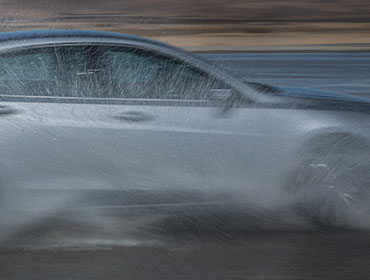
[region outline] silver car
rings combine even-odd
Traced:
[[[200,211],[207,208],[220,208],[232,205],[275,209],[294,204],[293,210],[322,224],[342,225],[366,217],[369,194],[370,103],[364,99],[348,95],[303,89],[277,87],[241,81],[209,64],[196,56],[158,42],[123,34],[93,31],[63,30],[42,30],[0,33],[0,142],[1,156],[0,167],[1,207],[4,211],[44,209],[113,209],[127,211],[142,209],[153,211]]]

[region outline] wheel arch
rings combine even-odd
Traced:
[[[320,132],[304,140],[302,144],[298,148],[298,155],[315,155],[335,153],[341,152],[342,153],[349,153],[355,151],[360,151],[365,150],[370,151],[370,141],[361,135],[352,132],[330,131]]]

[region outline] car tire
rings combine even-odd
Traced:
[[[364,226],[369,219],[370,183],[370,149],[355,144],[340,146],[338,140],[335,145],[329,140],[329,146],[307,150],[294,171],[289,183],[289,189],[293,190],[296,210],[299,214],[309,218],[313,225],[323,227],[343,227]]]

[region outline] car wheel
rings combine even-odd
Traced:
[[[310,218],[314,225],[343,227],[364,225],[369,219],[370,185],[370,150],[347,148],[343,147],[335,152],[333,149],[322,150],[314,155],[310,153],[298,164],[293,176],[293,180],[290,180],[290,189],[294,189],[294,198],[299,202],[295,204],[298,213]]]

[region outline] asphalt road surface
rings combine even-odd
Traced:
[[[103,249],[68,250],[64,249],[41,249],[37,250],[17,249],[2,249],[0,257],[0,279],[33,279],[37,280],[56,279],[108,279],[197,279],[201,280],[210,279],[316,279],[320,280],[335,279],[369,279],[370,271],[369,265],[370,259],[369,246],[370,238],[367,232],[317,233],[291,233],[283,232],[267,233],[261,232],[228,239],[200,238],[193,240],[181,239],[161,245],[143,246],[122,246]]]
[[[141,215],[140,218],[129,216],[124,218],[87,216],[77,214],[69,217],[56,217],[52,215],[45,222],[32,224],[25,232],[19,232],[0,245],[0,279],[163,279],[348,279],[370,279],[370,230],[335,230],[326,229],[318,230],[294,217],[287,210],[273,213],[261,213],[250,217],[231,213],[231,216],[214,215],[199,217],[173,217],[163,223],[152,224],[154,220],[162,221],[161,217]],[[370,94],[370,53],[325,53],[313,54],[307,53],[295,54],[291,53],[275,54],[250,53],[246,54],[208,54],[204,56],[241,77],[246,77],[250,80],[279,85],[307,87],[364,95]],[[137,228],[138,219],[140,225],[147,226]]]

